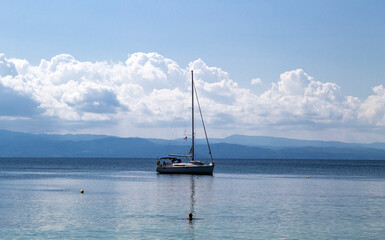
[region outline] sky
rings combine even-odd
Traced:
[[[40,1],[6,1],[0,1],[0,129],[36,133],[76,133],[103,134],[126,137],[180,138],[189,125],[190,70],[194,69],[194,76],[209,136],[224,137],[235,134],[272,136],[305,139],[363,142],[385,141],[385,1],[226,1]],[[183,133],[169,136],[176,128]],[[197,137],[204,137],[198,128]]]

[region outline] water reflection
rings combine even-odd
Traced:
[[[193,175],[191,175],[191,185],[190,206],[190,211],[193,215],[194,218],[195,214],[195,207],[194,209],[196,199],[195,198],[195,180],[197,178]],[[190,220],[189,223],[189,231],[190,239],[195,239],[195,227],[194,222],[196,221]]]
[[[195,179],[196,179],[192,174],[191,179],[191,191],[190,200],[191,198],[190,212],[194,214],[193,215],[195,214],[194,208],[195,202],[196,201],[195,198]]]
[[[190,175],[156,174],[156,194],[155,196],[157,208],[156,209],[160,214],[168,217],[167,222],[179,225],[183,222],[183,229],[174,229],[176,235],[183,236],[183,239],[200,239],[200,234],[205,224],[206,219],[205,215],[213,201],[213,185],[215,178],[212,176]],[[193,220],[189,222],[188,217],[190,211],[193,215]]]

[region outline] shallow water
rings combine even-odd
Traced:
[[[0,159],[0,237],[4,239],[382,239],[385,234],[385,161],[249,160],[216,160],[215,176],[160,175],[155,173],[156,160],[142,159],[138,160],[130,159]],[[193,212],[196,219],[190,222],[186,219],[189,212]],[[84,189],[84,194],[80,194],[80,189]]]

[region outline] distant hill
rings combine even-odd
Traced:
[[[374,148],[385,149],[385,143],[360,144],[354,143],[347,143],[335,141],[306,140],[302,140],[283,138],[274,137],[258,136],[233,135],[230,136],[223,139],[213,139],[213,142],[219,142],[235,144],[236,143],[241,145],[252,146],[262,146],[278,148],[287,147],[321,147],[323,148],[328,147],[337,148],[335,147],[342,148],[348,148],[365,147]]]
[[[122,138],[103,135],[91,135],[85,134],[75,135],[71,134],[67,135],[33,134],[0,130],[0,157],[89,157],[112,158],[154,158],[172,153],[186,154],[189,150],[189,146],[187,142],[182,139],[171,140],[135,138]],[[210,139],[213,154],[214,158],[262,159],[346,159],[369,160],[385,160],[385,143],[359,144],[346,143],[333,141],[312,141],[270,137],[234,135],[221,139]],[[197,157],[207,158],[208,151],[204,139],[197,139],[196,146]]]

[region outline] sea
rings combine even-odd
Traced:
[[[0,158],[0,239],[7,239],[361,239],[385,239],[385,161],[335,160],[264,160],[216,159],[216,165],[213,176],[187,175],[163,175],[155,173],[156,159],[111,159],[95,158],[91,159],[73,158]],[[191,222],[187,219],[190,211],[194,218]]]

